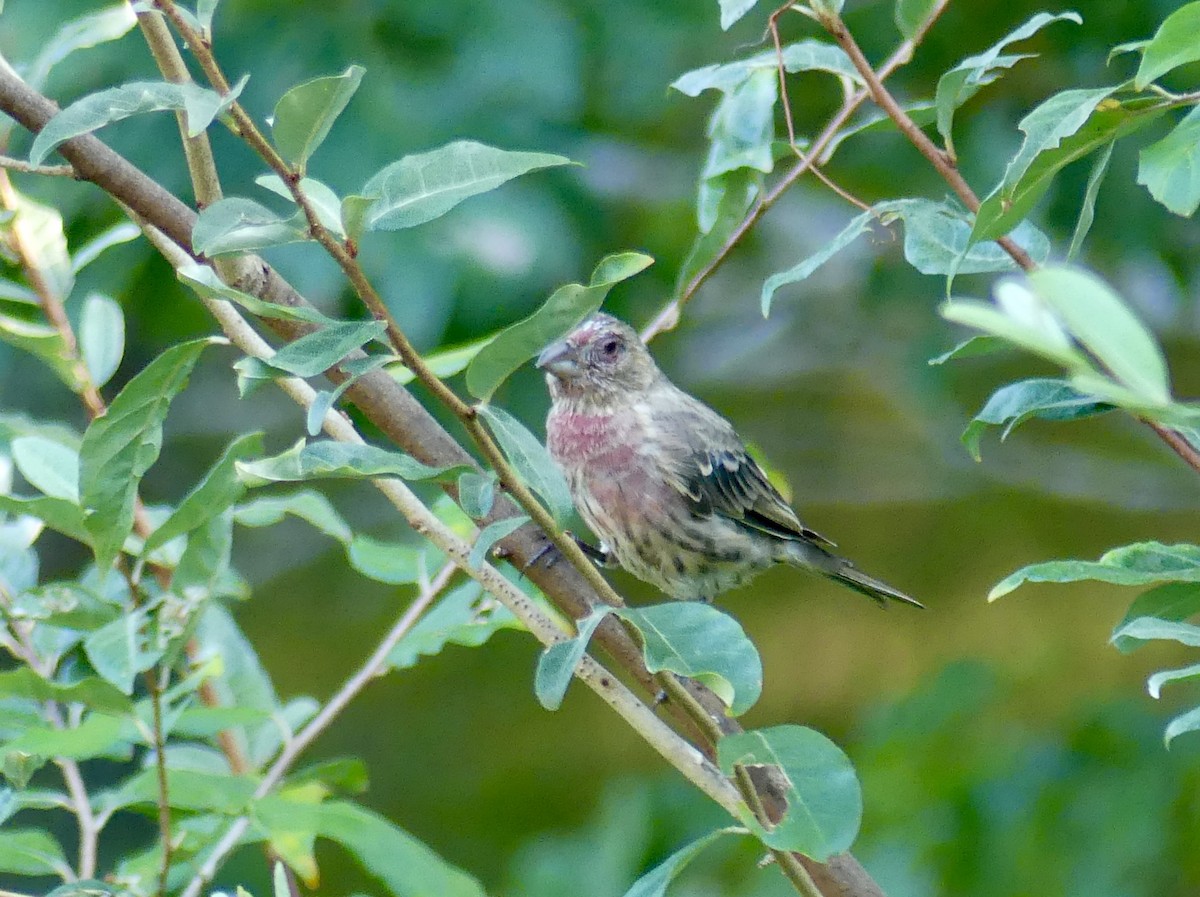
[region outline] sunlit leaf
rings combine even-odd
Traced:
[[[790,73],[815,70],[827,72],[859,82],[861,77],[843,50],[833,43],[811,39],[807,39],[783,47],[780,55],[773,49],[765,50],[747,58],[733,62],[706,66],[686,73],[672,82],[671,87],[688,96],[695,97],[705,90],[714,89],[729,93],[743,83],[756,71],[765,70],[773,73],[777,71],[781,55],[785,70]]]
[[[1140,150],[1137,182],[1146,186],[1153,197],[1173,213],[1186,217],[1193,215],[1200,206],[1200,107],[1194,107],[1165,137]],[[1200,53],[1200,40],[1196,40],[1197,48]]]
[[[494,339],[494,333],[462,345],[424,355],[423,360],[428,368],[440,378],[447,378],[462,372],[479,352]],[[388,368],[388,373],[401,385],[405,385],[415,380],[415,376],[404,364],[394,364]]]
[[[979,442],[989,426],[1004,426],[1000,437],[1003,441],[1020,424],[1032,418],[1060,421],[1071,420],[1092,416],[1112,410],[1113,406],[1088,395],[1080,393],[1065,381],[1054,379],[1029,379],[1006,385],[995,392],[963,432],[961,440],[976,461],[981,460]]]
[[[502,331],[480,349],[466,369],[466,387],[475,397],[487,400],[515,370],[549,344],[567,334],[585,319],[598,310],[612,287],[644,270],[653,263],[653,258],[640,253],[626,252],[607,256],[596,266],[588,285],[573,283],[559,288],[533,314]]]
[[[563,523],[571,516],[573,504],[566,481],[557,465],[553,461],[545,447],[511,414],[493,405],[478,406],[477,412],[485,421],[507,459],[521,478],[545,503],[557,522]]]
[[[1200,60],[1200,40],[1196,39],[1200,32],[1200,2],[1193,2],[1181,6],[1164,19],[1154,36],[1143,51],[1143,57],[1134,80],[1135,87],[1140,90],[1164,74],[1182,65]]]
[[[198,136],[236,99],[244,84],[244,79],[224,97],[214,91],[192,83],[174,83],[158,81],[133,82],[87,95],[59,111],[36,136],[30,150],[30,162],[40,165],[53,149],[65,141],[135,115],[158,111],[182,111],[185,115],[188,136]]]
[[[368,180],[361,192],[369,201],[363,214],[362,224],[368,230],[395,230],[419,225],[442,215],[469,197],[492,190],[511,179],[537,169],[572,164],[570,160],[562,156],[540,153],[505,151],[472,141],[458,141],[429,152],[408,156],[389,165]],[[348,225],[345,232],[353,234],[355,229]]]
[[[747,810],[743,821],[765,844],[776,849],[797,851],[820,862],[849,849],[857,835],[862,817],[862,791],[850,760],[831,740],[811,729],[792,724],[725,736],[718,743],[718,761],[723,772],[731,775],[736,765],[775,767],[787,783],[785,816],[767,832]]]
[[[1143,585],[1158,582],[1200,582],[1200,547],[1187,544],[1167,545],[1156,542],[1145,542],[1110,550],[1096,562],[1072,560],[1046,562],[1027,566],[1011,574],[995,586],[989,594],[988,600],[992,601],[1006,595],[1026,582],[1051,582],[1060,583],[1092,580],[1123,585]]]
[[[322,373],[345,359],[347,355],[371,341],[382,337],[387,325],[381,321],[371,320],[335,323],[305,335],[283,346],[272,357],[262,360],[269,366],[302,377],[310,377]]]
[[[85,433],[81,447],[80,493],[83,506],[89,510],[86,525],[93,538],[93,546],[98,566],[107,570],[132,528],[134,504],[141,478],[157,459],[162,445],[162,426],[171,402],[184,386],[203,349],[223,340],[207,338],[183,343],[166,350],[130,381],[112,401],[106,413],[92,422]]]
[[[740,625],[732,617],[710,605],[694,602],[671,602],[639,608],[623,608],[614,612],[636,626],[642,635],[646,666],[651,673],[665,670],[701,680],[710,685],[730,708],[734,716],[740,715],[754,705],[761,694],[763,679],[762,663],[758,653]]]
[[[1200,584],[1188,582],[1164,584],[1148,590],[1135,599],[1122,620],[1114,629],[1110,641],[1121,653],[1128,653],[1140,646],[1143,640],[1129,637],[1127,633],[1122,633],[1123,628],[1134,619],[1149,617],[1170,621],[1182,621],[1200,612]]]
[[[275,107],[271,125],[274,142],[284,157],[303,171],[309,158],[326,138],[334,122],[344,109],[356,91],[365,72],[364,67],[353,65],[340,75],[314,78],[290,89],[282,96]]]

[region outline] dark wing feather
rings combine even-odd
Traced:
[[[666,424],[678,452],[677,457],[675,485],[688,499],[694,513],[702,516],[716,513],[781,539],[811,542],[828,546],[835,544],[803,524],[747,451],[730,424],[711,409],[687,396],[686,412],[671,414]]]

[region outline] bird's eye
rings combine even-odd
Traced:
[[[603,355],[608,358],[612,358],[616,356],[621,348],[621,344],[619,340],[615,338],[610,338],[601,343],[600,349]]]

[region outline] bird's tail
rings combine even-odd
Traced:
[[[822,547],[809,542],[790,542],[788,546],[788,560],[822,575],[871,598],[885,608],[889,599],[921,608],[925,607],[920,602],[895,588],[858,570],[850,561],[833,554]]]

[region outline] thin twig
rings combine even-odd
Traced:
[[[1143,418],[1143,422],[1148,426],[1186,463],[1195,471],[1200,472],[1200,452],[1181,434],[1157,422]]]
[[[768,210],[816,163],[823,164],[828,161],[823,154],[852,115],[871,96],[868,88],[864,87],[845,99],[810,147],[806,156],[794,166],[766,193],[759,199],[725,241],[712,259],[687,282],[675,297],[668,301],[642,332],[642,339],[647,342],[660,333],[673,329],[677,325],[684,307],[730,255]],[[949,4],[950,0],[938,0],[922,23],[907,40],[902,42],[878,71],[878,78],[881,83],[899,68],[911,61],[914,51]]]
[[[79,841],[78,877],[82,879],[92,878],[96,875],[97,853],[100,827],[93,812],[89,795],[77,761],[69,758],[56,758],[55,763],[60,769],[77,821]],[[67,728],[57,702],[50,701],[45,704],[44,715],[51,726],[57,729]]]
[[[21,173],[26,173],[45,176],[77,178],[77,173],[71,165],[35,165],[24,160],[0,154],[0,168]]]
[[[165,896],[171,866],[172,848],[171,818],[162,706],[162,691],[161,684],[156,677],[157,668],[147,671],[146,679],[152,710],[152,749],[155,754],[155,764],[157,788],[157,812],[162,855],[160,864],[157,894]]]

